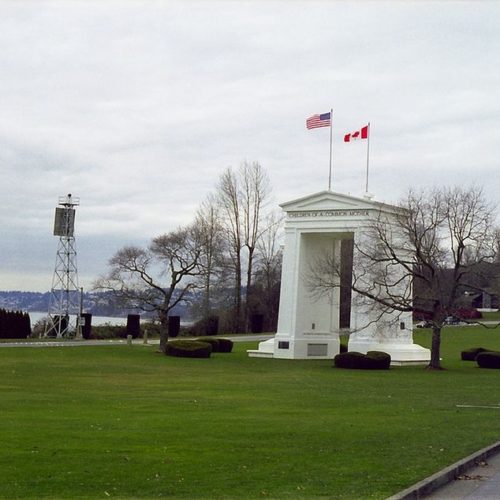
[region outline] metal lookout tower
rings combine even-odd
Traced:
[[[54,235],[59,236],[59,240],[50,298],[47,323],[45,329],[45,336],[63,337],[72,335],[81,336],[80,327],[81,298],[78,284],[77,257],[74,233],[75,207],[79,205],[79,199],[70,194],[59,198],[59,205],[55,210]]]

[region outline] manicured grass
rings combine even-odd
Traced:
[[[0,442],[1,498],[148,498],[167,496],[190,498],[304,498],[314,496],[333,498],[385,498],[449,464],[499,439],[500,410],[489,408],[463,408],[456,405],[500,406],[500,370],[479,369],[475,363],[460,361],[460,350],[477,346],[500,350],[500,330],[488,330],[478,327],[462,327],[443,330],[443,372],[430,372],[420,367],[392,368],[388,371],[358,371],[334,369],[331,361],[291,361],[247,358],[245,350],[256,343],[235,344],[235,353],[214,355],[209,359],[171,358],[155,353],[153,347],[129,346],[42,348],[0,348]],[[415,333],[417,342],[429,346],[430,332],[426,329]]]
[[[482,320],[493,321],[499,321],[500,323],[500,311],[497,311],[493,312],[483,312],[482,315]]]

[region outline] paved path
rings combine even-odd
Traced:
[[[424,498],[437,500],[464,499],[470,500],[491,499],[500,499],[500,454],[496,454],[488,458],[472,468],[458,475],[456,479],[443,486]]]
[[[500,441],[493,444],[474,453],[400,492],[388,500],[432,499],[437,500],[466,500],[500,499]]]
[[[111,340],[65,340],[61,341],[53,340],[49,341],[17,342],[1,342],[0,347],[38,347],[71,347],[92,346],[127,345],[127,339],[113,339]],[[240,342],[263,341],[273,337],[273,334],[260,335],[248,334],[249,335],[231,336],[227,336],[223,335],[218,337],[227,338],[235,342]],[[149,339],[147,345],[159,345],[159,339]],[[143,339],[139,338],[132,341],[133,345],[144,345]]]

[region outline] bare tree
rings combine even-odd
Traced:
[[[241,288],[242,284],[242,251],[243,245],[242,222],[241,196],[239,188],[239,184],[236,176],[232,169],[228,167],[222,175],[217,190],[217,195],[223,216],[223,225],[224,237],[228,244],[228,250],[229,258],[226,265],[230,265],[233,271],[234,283],[234,297],[235,319],[234,329],[238,332],[241,330],[242,296]]]
[[[274,330],[277,325],[281,277],[282,251],[280,239],[280,232],[282,228],[283,215],[276,212],[270,212],[263,222],[263,232],[257,246],[258,256],[256,263],[255,270],[254,288],[260,291],[256,294],[260,300],[260,306],[265,313],[267,318],[267,327],[268,331]],[[253,303],[257,302],[257,297],[253,297]]]
[[[240,174],[242,189],[242,198],[241,202],[243,215],[243,229],[244,245],[247,250],[246,291],[245,313],[246,325],[247,330],[249,320],[252,286],[252,280],[254,269],[254,255],[263,232],[262,224],[263,212],[270,191],[268,176],[258,162],[250,163],[244,162],[240,169]]]
[[[485,200],[481,188],[441,188],[428,193],[409,193],[392,215],[381,215],[370,223],[354,242],[353,267],[351,286],[352,292],[379,314],[369,316],[376,321],[391,313],[418,313],[429,319],[432,325],[431,369],[440,369],[441,330],[447,318],[461,305],[465,291],[480,291],[482,282],[480,278],[484,266],[493,262],[497,256],[496,231],[494,227],[494,208]],[[313,264],[308,280],[310,288],[316,293],[328,293],[339,284],[340,268],[332,256],[326,255]]]
[[[200,251],[201,272],[199,276],[203,290],[203,297],[202,314],[204,319],[207,320],[210,314],[211,309],[212,287],[218,276],[220,276],[221,261],[223,253],[222,227],[220,213],[220,208],[213,196],[209,196],[201,205],[197,212],[194,223],[198,236]]]
[[[168,314],[174,307],[186,297],[187,292],[195,287],[194,277],[200,273],[200,247],[197,233],[194,226],[189,226],[154,238],[148,248],[143,248],[132,246],[126,247],[118,251],[109,261],[109,272],[95,283],[95,289],[112,290],[125,307],[157,312],[160,322],[160,350],[165,351],[168,338]]]
[[[222,174],[217,190],[217,194],[221,208],[225,237],[228,244],[229,261],[233,271],[234,281],[235,327],[237,331],[248,326],[249,296],[252,284],[253,268],[256,248],[262,233],[262,224],[263,210],[270,191],[268,177],[258,162],[249,163],[244,162],[236,173],[230,167]],[[243,316],[242,284],[243,269],[246,262],[246,287],[247,293],[245,311]]]

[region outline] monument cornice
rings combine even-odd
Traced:
[[[304,197],[280,204],[281,208],[285,211],[290,218],[319,217],[367,217],[370,212],[396,212],[400,210],[395,206],[373,200],[369,197],[362,198],[331,191],[321,191]]]

